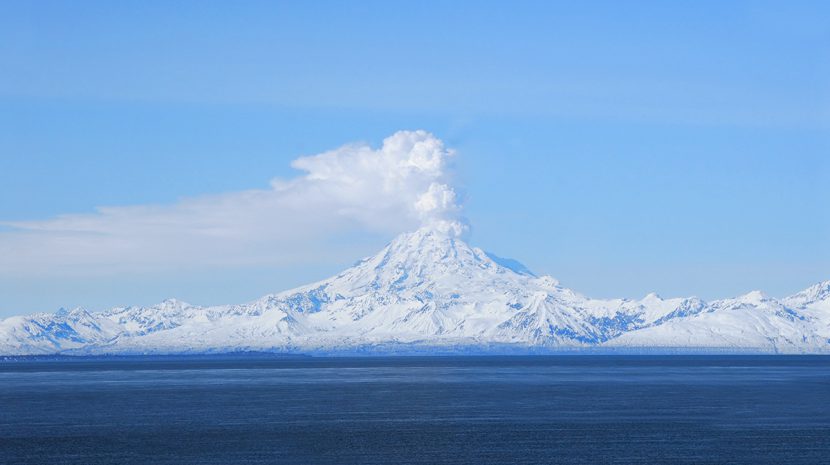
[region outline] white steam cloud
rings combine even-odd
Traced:
[[[426,225],[460,235],[465,229],[459,202],[448,172],[448,162],[454,153],[428,131],[399,131],[387,138],[378,150],[364,144],[350,144],[324,153],[295,159],[291,166],[305,173],[290,180],[273,179],[270,188],[190,198],[168,205],[102,207],[92,214],[68,214],[41,221],[3,222],[11,230],[0,233],[0,256],[4,258],[0,274],[63,270],[92,271],[150,270],[169,266],[285,265],[299,262],[339,235],[359,231],[395,233]]]

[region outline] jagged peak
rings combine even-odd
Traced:
[[[809,296],[821,300],[830,297],[830,280],[826,280],[813,285],[805,290],[804,293]]]
[[[164,310],[181,310],[194,307],[193,305],[175,298],[168,298],[160,302],[148,306],[140,305],[121,307],[116,307],[104,312],[107,313],[114,313],[129,311],[138,311],[145,310],[143,311]]]
[[[191,304],[175,298],[168,298],[153,307],[164,309],[183,309],[193,307]]]
[[[800,305],[804,305],[816,302],[830,299],[830,280],[826,280],[815,284],[795,294],[785,298],[786,301]]]
[[[754,290],[742,295],[735,299],[743,303],[747,303],[756,304],[769,300],[769,297],[762,291],[758,290]]]
[[[84,308],[79,306],[71,309],[66,309],[65,307],[61,307],[56,311],[54,315],[59,318],[67,319],[71,319],[90,318],[92,317],[88,310]]]

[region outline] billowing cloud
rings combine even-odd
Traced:
[[[0,233],[0,254],[4,263],[0,272],[22,273],[49,270],[103,271],[142,270],[174,266],[277,265],[295,263],[337,235],[358,231],[388,233],[406,231],[428,223],[460,234],[464,229],[459,201],[448,172],[448,164],[453,154],[440,139],[425,131],[400,131],[387,138],[378,150],[366,144],[350,144],[324,153],[295,159],[291,165],[304,173],[294,178],[273,180],[269,188],[187,198],[169,205],[101,207],[91,214],[67,214],[40,221],[3,222],[11,230]]]

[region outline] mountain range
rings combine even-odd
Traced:
[[[469,245],[452,232],[441,228],[425,227],[399,236],[377,254],[362,260],[334,277],[243,304],[202,307],[171,299],[149,307],[121,307],[99,312],[78,309],[11,317],[0,321],[0,355],[63,354],[146,354],[250,351],[343,353],[462,352],[649,351],[653,352],[706,351],[785,353],[830,353],[830,281],[821,282],[791,296],[779,300],[756,291],[734,298],[707,302],[695,297],[664,299],[652,293],[639,300],[621,299],[592,299],[576,293],[549,276],[537,276],[514,260],[504,259]]]

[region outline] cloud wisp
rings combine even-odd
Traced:
[[[332,238],[357,231],[380,233],[400,232],[426,224],[446,228],[458,234],[464,230],[459,201],[447,168],[453,152],[432,134],[422,130],[398,132],[385,139],[380,149],[364,144],[349,144],[317,155],[301,157],[292,162],[292,166],[304,173],[292,179],[274,179],[269,188],[187,198],[170,205],[100,207],[92,214],[67,214],[44,220],[0,223],[11,229],[0,233],[0,251],[4,264],[0,273],[33,274],[52,272],[94,273],[212,266],[287,265],[298,263]]]

